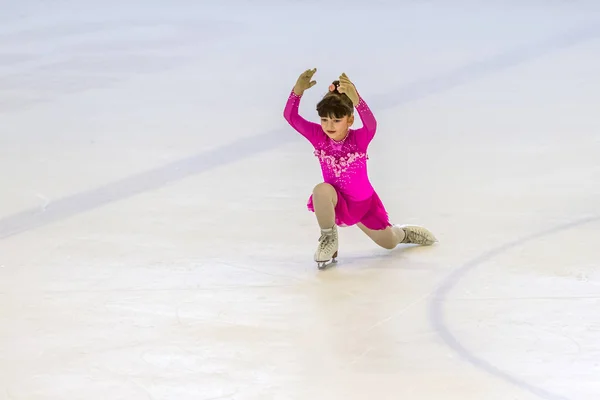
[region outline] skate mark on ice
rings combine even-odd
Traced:
[[[600,221],[600,214],[563,224],[512,241],[492,249],[478,256],[455,269],[442,282],[435,290],[429,304],[429,319],[435,330],[445,343],[449,347],[463,359],[477,368],[535,395],[544,400],[569,400],[565,396],[553,393],[529,383],[523,379],[512,375],[502,370],[468,350],[452,333],[449,327],[443,309],[444,304],[448,298],[448,293],[470,272],[493,258],[525,244],[572,228],[576,228],[590,223]]]
[[[50,202],[44,210],[34,208],[0,219],[0,240],[93,210],[108,204],[132,197],[138,194],[155,190],[177,181],[275,149],[294,141],[300,141],[300,135],[290,134],[288,126],[251,137],[243,138],[225,146],[173,162],[93,189],[68,196]],[[489,74],[522,64],[548,54],[600,37],[600,26],[595,24],[552,37],[543,41],[515,49],[484,61],[472,63],[439,76],[392,89],[386,94],[374,96],[371,101],[372,107],[384,110],[415,101],[448,90]]]

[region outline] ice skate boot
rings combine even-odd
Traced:
[[[336,258],[338,254],[338,237],[337,226],[334,225],[332,228],[325,229],[321,229],[321,234],[318,247],[314,255],[314,259],[317,263],[318,269],[324,269],[329,265],[337,262]]]
[[[404,231],[405,237],[401,243],[409,244],[430,245],[438,241],[434,235],[430,231],[425,228],[419,226],[413,225],[395,225]]]

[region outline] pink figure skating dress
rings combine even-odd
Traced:
[[[347,137],[338,143],[327,136],[320,124],[309,122],[299,115],[299,107],[301,96],[296,95],[292,89],[284,110],[284,117],[294,129],[310,141],[314,148],[314,154],[320,162],[324,182],[333,186],[337,193],[338,201],[335,208],[336,224],[341,227],[354,225],[360,223],[373,230],[381,230],[391,226],[387,212],[382,202],[369,181],[367,170],[367,149],[376,132],[377,123],[371,111],[360,95],[356,108],[364,127],[358,129],[349,129]],[[307,208],[314,213],[312,194],[308,199]]]

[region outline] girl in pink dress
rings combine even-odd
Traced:
[[[314,147],[314,154],[320,162],[324,181],[315,186],[307,204],[308,209],[315,213],[321,232],[319,244],[314,256],[319,268],[323,268],[330,262],[335,262],[338,254],[338,239],[337,228],[356,225],[381,247],[391,250],[401,243],[431,245],[437,241],[433,234],[423,227],[404,225],[393,225],[389,222],[388,215],[383,203],[370,183],[367,171],[367,149],[376,132],[377,123],[371,111],[345,73],[330,85],[329,91],[315,107],[320,118],[320,124],[307,121],[298,114],[300,100],[304,92],[316,84],[312,79],[317,69],[310,69],[301,74],[289,96],[284,112],[284,117],[291,126],[308,140]],[[354,122],[354,107],[357,111],[364,126],[359,129],[350,129]]]

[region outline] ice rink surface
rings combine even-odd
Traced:
[[[339,400],[596,400],[600,394],[600,118],[600,4],[596,1],[354,1],[190,1],[1,1],[0,9],[0,399],[5,400]],[[380,125],[370,148],[370,177],[395,223],[419,223],[433,231],[441,242],[426,248],[379,249],[355,227],[340,230],[340,263],[328,271],[318,271],[312,259],[319,233],[314,216],[306,210],[306,200],[322,176],[310,144],[288,126],[281,115],[290,90],[303,69],[317,67],[317,86],[305,94],[300,111],[306,117],[316,121],[315,105],[333,79],[346,71],[374,112]]]

